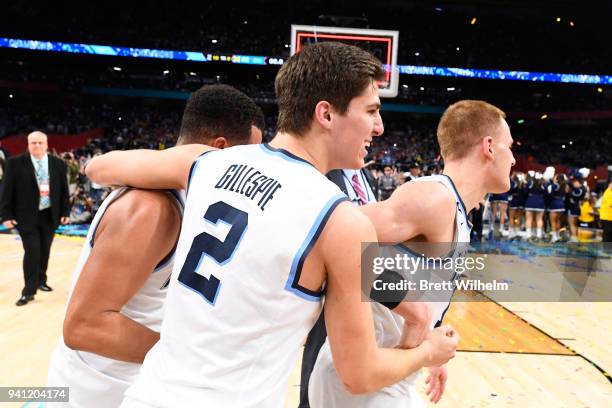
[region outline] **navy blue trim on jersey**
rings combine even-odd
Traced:
[[[95,226],[90,239],[89,242],[90,249],[93,249],[94,243],[95,234],[99,225],[100,222],[99,221],[101,221],[101,217],[100,219],[97,223]]]
[[[171,190],[167,190],[176,200],[179,203],[181,210],[184,210],[185,204],[182,196],[179,191],[174,189],[169,189]]]
[[[434,328],[440,327],[442,325],[444,317],[449,309],[451,304],[450,299],[445,309],[442,313],[439,320],[435,323]],[[455,272],[452,279],[451,278],[451,282],[455,282],[457,280],[461,278],[462,277]],[[453,285],[453,291],[450,298],[452,299],[453,296],[457,289],[457,284]]]
[[[466,209],[466,207],[454,183],[451,178],[447,175],[445,174],[441,174],[441,175],[446,177],[449,181],[454,191],[456,196],[458,199],[461,206],[460,210],[462,209],[467,222],[470,228],[470,229],[474,228],[468,217],[469,212]]]
[[[285,286],[285,289],[308,301],[319,301],[324,291],[323,289],[317,292],[310,290],[299,285],[299,281],[303,265],[306,258],[312,249],[326,224],[327,221],[336,207],[341,203],[349,200],[343,193],[335,196],[327,202],[313,224],[306,238],[300,247],[293,259],[289,276]]]
[[[112,198],[112,202],[107,205],[106,206],[103,211],[100,215],[95,225],[89,241],[90,248],[92,249],[94,245],[94,241],[95,235],[105,213],[109,206],[115,201],[123,194],[131,189],[130,187],[124,187],[122,191],[118,193]],[[104,203],[109,197],[107,196],[103,202]]]
[[[311,163],[306,160],[291,153],[284,149],[271,147],[268,143],[260,144],[263,151],[269,154],[280,157],[286,160],[294,163],[305,164],[314,168],[316,167]]]
[[[197,167],[201,158],[208,153],[212,152],[214,150],[210,150],[204,152],[197,157],[192,164],[189,173],[187,186],[186,193],[187,194],[189,190],[189,188],[193,174],[194,174]]]

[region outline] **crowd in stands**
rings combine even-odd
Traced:
[[[480,2],[438,6],[428,2],[394,2],[391,6],[383,2],[354,3],[317,1],[296,3],[277,0],[255,0],[247,8],[231,2],[203,2],[191,7],[179,8],[170,3],[147,7],[125,3],[119,8],[109,4],[98,4],[93,14],[88,6],[73,6],[68,13],[52,3],[36,8],[16,2],[6,5],[0,24],[0,35],[8,37],[153,48],[288,57],[291,24],[351,26],[355,27],[400,30],[399,63],[405,64],[555,72],[610,73],[612,65],[605,18],[609,10],[604,1],[595,8],[582,9],[558,4],[554,10],[547,6],[523,2],[497,7]]]
[[[53,134],[69,134],[96,127],[104,128],[103,135],[93,139],[85,146],[70,152],[57,153],[69,163],[69,184],[75,206],[72,222],[89,221],[105,195],[105,191],[87,180],[83,172],[85,164],[94,156],[111,150],[140,148],[161,149],[173,146],[177,136],[180,120],[181,104],[152,106],[124,105],[119,108],[103,103],[93,104],[84,106],[63,104],[59,107],[48,106],[44,109],[16,109],[0,110],[0,123],[4,134],[25,133],[35,128]],[[383,112],[385,123],[385,135],[374,140],[368,159],[370,168],[381,181],[380,191],[383,196],[399,185],[415,176],[439,173],[443,165],[440,157],[435,135],[437,116],[427,117],[394,113],[387,117]],[[550,142],[552,135],[561,136],[560,132],[570,133],[573,128],[538,126],[535,136],[520,136],[521,143],[515,147],[515,155],[532,156],[546,164],[580,167],[592,167],[610,162],[611,140],[610,129],[603,127],[589,130],[589,136],[574,135],[574,143],[566,145],[566,149],[554,148]],[[275,115],[268,115],[266,119],[265,140],[270,140],[275,132]],[[387,166],[391,174],[383,172]]]
[[[559,22],[549,10],[529,4],[522,12],[501,13],[486,5],[434,6],[400,1],[392,14],[385,5],[372,2],[350,6],[320,1],[296,3],[277,0],[255,0],[247,10],[231,3],[201,2],[196,9],[165,4],[144,8],[135,4],[123,4],[120,9],[104,4],[97,5],[95,14],[78,5],[68,14],[51,4],[34,9],[18,2],[7,4],[0,20],[0,36],[16,38],[180,50],[289,57],[290,24],[353,26],[363,28],[396,29],[400,31],[399,64],[555,72],[612,73],[612,55],[597,13],[559,11]],[[202,64],[162,61],[135,62],[129,59],[90,60],[76,56],[40,53],[28,54],[10,51],[1,63],[3,87],[20,89],[7,104],[0,104],[0,138],[37,129],[52,134],[77,134],[98,127],[104,131],[82,148],[58,154],[69,163],[74,222],[88,222],[107,191],[91,184],[83,174],[84,165],[95,155],[111,150],[137,148],[162,149],[174,145],[184,100],[157,100],[93,95],[88,87],[190,92],[207,83],[229,83],[252,97],[264,110],[266,118],[265,142],[276,133],[276,105],[273,80],[277,67],[240,67],[229,64]],[[398,98],[382,102],[441,109],[460,99],[484,99],[506,110],[515,141],[515,155],[533,159],[545,165],[592,168],[611,162],[612,132],[608,118],[570,122],[543,121],[539,114],[559,112],[592,112],[609,110],[609,89],[596,91],[594,86],[407,76],[401,75]],[[382,111],[386,134],[373,142],[368,160],[378,180],[381,199],[399,185],[419,175],[437,174],[443,166],[436,141],[437,114]],[[320,15],[324,4],[327,16]]]

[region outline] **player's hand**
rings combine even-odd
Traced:
[[[60,221],[62,225],[65,225],[69,223],[69,217],[61,217]]]
[[[451,326],[446,325],[436,328],[428,333],[425,340],[422,344],[426,349],[428,353],[428,356],[424,365],[428,367],[436,366],[440,366],[446,363],[455,356],[456,349],[459,341],[459,335]]]
[[[14,228],[17,224],[18,223],[14,220],[6,220],[2,222],[3,226],[9,229]]]
[[[444,365],[437,367],[429,367],[429,375],[425,382],[428,386],[426,393],[429,397],[431,402],[436,403],[440,400],[444,392],[448,374],[446,366]]]

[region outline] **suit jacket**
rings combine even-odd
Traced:
[[[28,152],[8,159],[0,193],[0,219],[5,220],[16,220],[20,228],[32,227],[37,224],[38,218],[40,195],[34,167]],[[52,218],[54,227],[60,224],[60,217],[68,217],[70,213],[69,194],[66,173],[66,165],[61,159],[48,155],[48,162],[50,195]]]
[[[348,195],[345,182],[343,175],[342,170],[332,170],[326,174],[328,179],[338,185],[342,192]],[[360,170],[364,176],[368,183],[375,197],[377,197],[377,184],[374,178],[369,170],[364,168]]]

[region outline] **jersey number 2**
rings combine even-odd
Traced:
[[[220,221],[232,225],[224,241],[221,241],[215,237],[205,232],[198,234],[194,239],[178,278],[180,282],[202,295],[209,303],[214,304],[220,287],[220,280],[212,274],[207,278],[197,273],[200,264],[206,255],[212,257],[219,265],[223,265],[230,261],[248,224],[248,214],[220,200],[209,207],[204,216],[205,220],[217,225]]]

